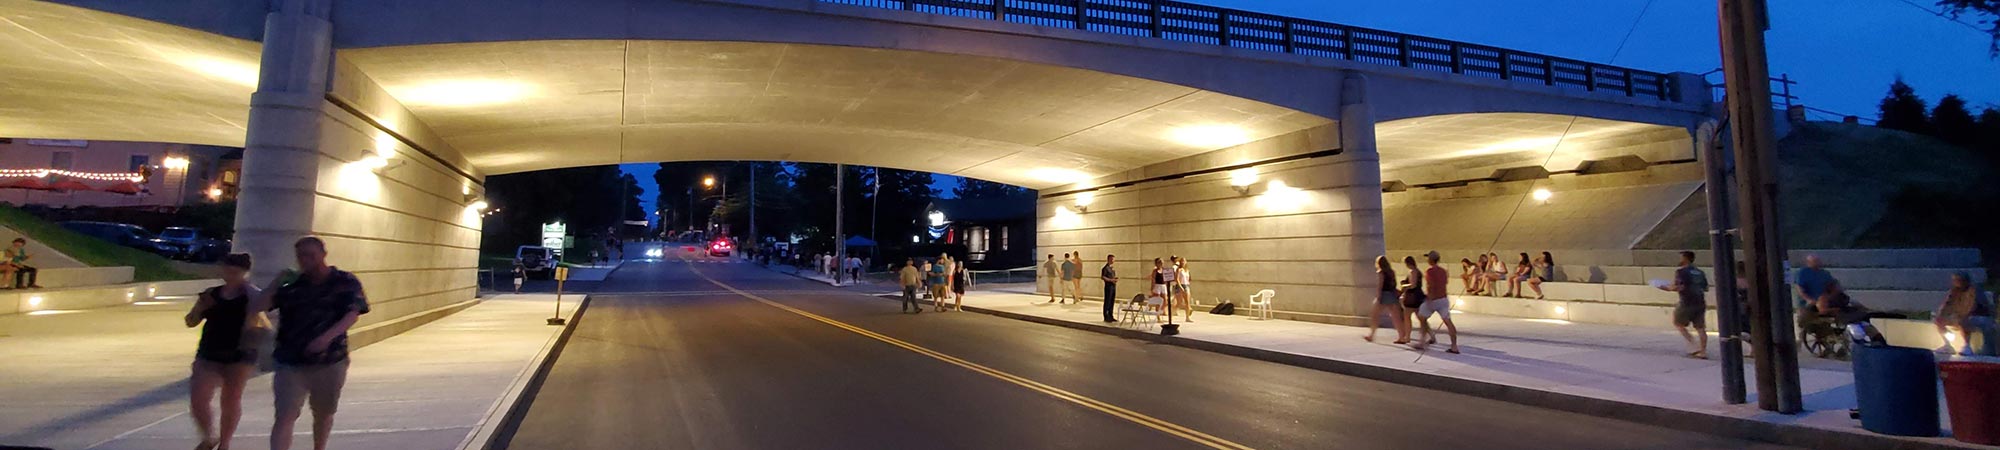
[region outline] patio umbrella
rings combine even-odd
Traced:
[[[50,188],[40,178],[36,177],[18,178],[0,185],[0,189],[18,189],[41,190],[47,190]]]
[[[121,181],[105,187],[102,191],[127,195],[136,195],[144,191],[141,185],[131,181]]]
[[[82,182],[71,179],[64,179],[47,185],[47,189],[55,191],[61,191],[65,192],[76,191],[82,191],[95,190],[92,187]]]

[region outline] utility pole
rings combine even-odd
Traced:
[[[844,261],[846,255],[845,251],[844,220],[844,164],[836,164],[836,180],[835,193],[836,200],[834,232],[835,256],[837,265]],[[834,279],[837,286],[839,278],[837,274]]]
[[[628,184],[625,180],[626,175],[621,172],[617,182],[620,184],[620,193],[617,202],[619,206],[619,212],[615,222],[616,224],[613,230],[613,237],[619,236],[625,228],[625,223],[628,212],[627,209],[627,198],[629,198]]]
[[[1752,334],[1760,408],[1790,415],[1802,411],[1796,344],[1793,337],[1792,306],[1786,298],[1783,277],[1784,247],[1779,234],[1776,199],[1775,142],[1764,31],[1769,28],[1764,0],[1718,0],[1720,38],[1732,138],[1736,159],[1741,226],[1738,231],[1745,249],[1746,276],[1753,321]]]
[[[873,167],[871,171],[873,179],[873,184],[871,196],[871,210],[870,239],[874,241],[875,245],[870,248],[871,252],[871,260],[879,259],[879,249],[882,245],[879,239],[878,227],[879,217],[879,198],[881,183],[881,167]]]
[[[1709,121],[1707,129],[1701,130],[1706,139],[1698,139],[1707,176],[1705,189],[1711,228],[1710,232],[1714,278],[1710,286],[1722,286],[1715,289],[1717,304],[1721,370],[1724,401],[1729,404],[1746,404],[1746,390],[1743,369],[1743,357],[1740,303],[1744,300],[1737,298],[1734,280],[1734,231],[1730,215],[1729,168],[1722,142],[1720,125]]]

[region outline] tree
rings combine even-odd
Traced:
[[[605,231],[618,226],[622,220],[643,218],[645,213],[637,207],[637,197],[641,192],[633,178],[622,173],[615,165],[555,169],[494,176],[487,179],[487,197],[498,212],[487,219],[482,247],[484,251],[510,254],[515,246],[540,243],[540,225],[560,221],[567,224],[571,234],[578,237],[601,237]],[[625,217],[620,217],[622,203]]]
[[[1941,99],[1931,113],[1931,123],[1937,137],[1951,144],[1971,148],[1978,139],[1976,122],[1963,99],[1954,94],[1948,94]]]
[[[958,185],[953,190],[953,197],[963,199],[986,199],[1020,197],[1033,195],[1032,191],[1022,187],[1001,183],[971,178],[960,178]]]
[[[1878,127],[1906,131],[1923,134],[1931,134],[1926,102],[1916,95],[1913,88],[1898,77],[1891,85],[1888,93],[1879,105]]]
[[[2000,0],[1940,0],[1936,3],[1945,9],[1948,14],[1955,20],[1970,16],[1980,16],[1984,19],[1974,19],[1980,21],[1991,37],[1989,44],[1989,57],[2000,58]]]
[[[1979,138],[1974,149],[1995,158],[2000,160],[2000,107],[1987,107],[1983,111],[1976,123]]]

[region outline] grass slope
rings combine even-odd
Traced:
[[[31,239],[57,250],[87,265],[95,267],[130,266],[134,268],[134,281],[165,281],[191,279],[195,278],[175,269],[171,261],[154,254],[114,244],[68,230],[21,210],[7,206],[0,206],[0,224],[17,231]]]
[[[1911,192],[1958,192],[1978,188],[1980,182],[1993,176],[1989,161],[1970,150],[1950,145],[1930,137],[1860,125],[1825,122],[1813,122],[1795,126],[1793,133],[1779,142],[1779,203],[1781,226],[1788,248],[1883,248],[1979,246],[1971,236],[1955,237],[1904,229],[1896,205]],[[1708,249],[1706,193],[1698,191],[1674,211],[1637,246],[1642,249]]]

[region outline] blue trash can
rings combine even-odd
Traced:
[[[1858,343],[1853,347],[1852,360],[1860,418],[1863,428],[1873,432],[1892,435],[1932,437],[1940,435],[1940,414],[1938,387],[1939,380],[1935,356],[1931,350]]]

